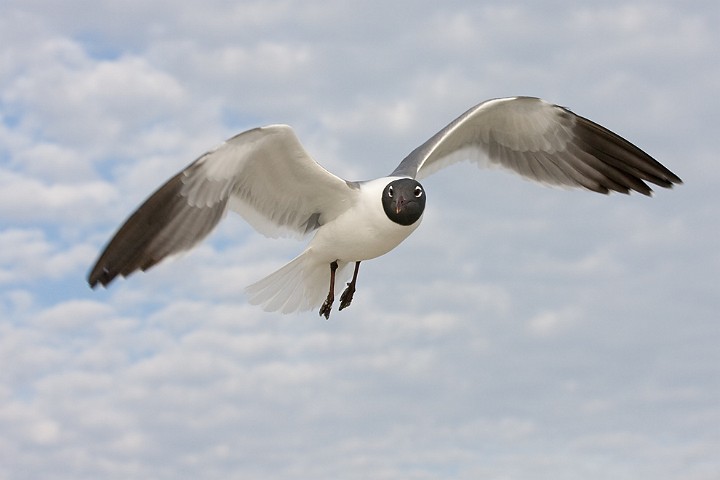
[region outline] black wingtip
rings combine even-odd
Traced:
[[[114,274],[106,268],[100,268],[96,265],[95,267],[88,276],[87,280],[89,285],[92,289],[96,289],[100,285],[105,288],[113,281],[117,274]]]
[[[680,185],[684,184],[683,180],[676,175],[671,172],[671,176],[668,180],[671,184],[666,188],[672,188],[674,184],[675,185]]]
[[[679,177],[651,156],[632,143],[604,127],[584,117],[576,115],[576,124],[575,133],[582,150],[601,161],[602,174],[606,175],[612,181],[623,187],[647,196],[652,196],[653,191],[648,183],[663,188],[669,188],[684,183]],[[622,191],[617,188],[611,187],[613,191]]]

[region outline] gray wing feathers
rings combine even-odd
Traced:
[[[88,281],[93,288],[98,284],[106,286],[118,275],[127,276],[137,270],[147,270],[169,255],[191,248],[211,231],[223,216],[227,201],[219,202],[201,207],[188,204],[181,195],[184,173],[182,172],[172,178],[155,192],[152,196],[131,215],[110,241],[89,274]]]
[[[264,234],[273,235],[285,233],[305,234],[343,212],[352,202],[354,190],[350,184],[326,171],[309,157],[289,127],[278,125],[254,129],[235,136],[216,149],[203,155],[181,172],[170,179],[143,203],[126,221],[110,241],[89,274],[88,281],[93,288],[98,284],[105,286],[119,275],[126,276],[137,270],[146,270],[171,254],[190,249],[210,233],[229,208],[236,210],[250,223]]]
[[[526,178],[546,184],[584,188],[601,193],[612,191],[627,193],[634,190],[648,196],[652,191],[645,181],[664,187],[683,182],[677,176],[633,144],[603,127],[564,108],[530,97],[514,97],[487,101],[467,111],[415,150],[403,160],[393,174],[422,178],[439,169],[461,160],[473,160],[485,166],[497,166],[512,170]]]
[[[248,159],[241,174],[235,177],[233,194],[228,207],[238,213],[258,231],[270,237],[301,235],[313,230],[346,210],[354,198],[352,194],[355,190],[349,183],[330,173],[308,156],[289,126],[273,126],[271,132],[261,138],[262,148],[254,148],[246,155]],[[230,148],[247,149],[246,142],[231,142]]]

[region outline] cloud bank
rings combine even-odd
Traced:
[[[717,274],[720,269],[717,184],[720,179],[713,142],[718,110],[720,12],[715,2],[367,2],[352,6],[323,2],[54,2],[10,0],[0,7],[0,400],[0,477],[11,479],[155,478],[372,479],[484,478],[706,480],[720,476],[720,369]],[[198,249],[103,291],[90,291],[83,278],[101,247],[129,212],[165,179],[229,135],[265,123],[290,123],[319,163],[346,179],[364,179],[386,174],[411,150],[470,106],[489,97],[533,94],[567,106],[629,138],[679,174],[687,184],[649,199],[545,189],[499,172],[459,164],[426,180],[428,210],[421,228],[396,251],[363,265],[354,305],[326,322],[314,313],[284,317],[247,305],[242,289],[299,253],[302,242],[265,239],[237,218],[230,218]]]

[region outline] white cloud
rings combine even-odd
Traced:
[[[553,478],[641,478],[705,480],[720,473],[717,428],[717,274],[716,169],[711,139],[717,115],[717,10],[714,3],[628,2],[558,4],[450,2],[368,2],[350,7],[328,2],[68,2],[9,1],[0,10],[0,330],[0,478]],[[423,226],[395,252],[362,265],[354,305],[326,321],[315,312],[287,317],[265,313],[246,303],[242,288],[300,252],[303,242],[265,240],[236,219],[227,222],[199,249],[104,290],[90,291],[83,277],[110,232],[161,181],[238,129],[271,122],[291,122],[320,163],[357,179],[387,173],[411,149],[468,107],[484,98],[509,94],[540,94],[621,131],[678,172],[688,184],[651,198],[595,196],[543,189],[501,173],[459,166],[426,180],[430,205]]]
[[[528,328],[531,333],[542,337],[556,334],[576,324],[581,317],[581,314],[576,307],[566,307],[558,311],[546,311],[538,314],[530,319],[527,324]]]
[[[29,57],[18,58],[19,66],[30,70],[30,75],[16,77],[3,89],[2,100],[19,118],[19,124],[22,129],[35,134],[76,145],[81,144],[86,147],[111,142],[115,144],[129,124],[120,121],[129,117],[134,119],[133,124],[139,131],[151,129],[158,120],[170,110],[177,110],[185,101],[183,89],[172,77],[155,69],[144,59],[128,55],[115,60],[96,60],[89,58],[80,44],[64,39],[52,39],[42,44],[35,50],[26,51]]]
[[[9,220],[20,223],[55,222],[81,222],[96,218],[104,210],[106,211],[117,198],[117,193],[113,185],[103,181],[91,181],[79,184],[75,183],[48,183],[35,176],[30,176],[0,169],[0,215]]]
[[[46,237],[41,230],[33,229],[13,229],[0,231],[0,282],[6,285],[34,280],[45,281],[59,279],[77,271],[78,267],[84,265],[88,258],[92,258],[92,248],[86,244],[79,244],[66,247],[62,247]]]

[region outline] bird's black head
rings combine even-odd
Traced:
[[[422,216],[425,206],[426,201],[425,192],[421,184],[414,179],[406,178],[402,178],[391,182],[384,188],[382,196],[382,204],[387,217],[394,222],[401,225],[406,226],[412,225]]]

